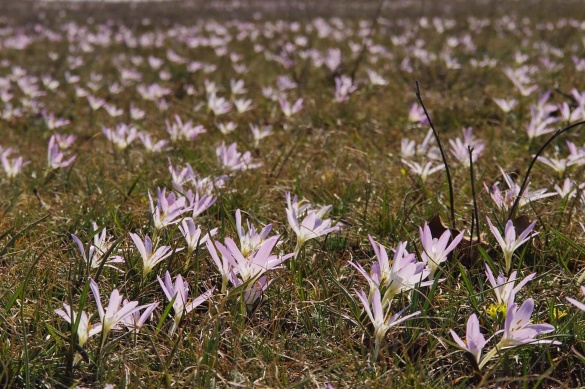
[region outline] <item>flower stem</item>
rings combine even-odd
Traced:
[[[487,364],[487,362],[495,356],[498,352],[499,351],[497,346],[496,346],[486,354],[479,364],[478,367],[480,371],[481,371],[483,367]]]

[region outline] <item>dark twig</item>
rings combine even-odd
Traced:
[[[523,181],[518,194],[512,206],[508,215],[508,220],[512,219],[517,208],[520,200],[527,185],[531,171],[538,158],[551,143],[558,137],[568,131],[578,126],[585,124],[585,121],[580,121],[557,131],[552,135],[538,151],[534,156],[530,164],[526,173],[525,173]]]
[[[472,219],[472,224],[470,233],[471,241],[473,241],[473,220],[475,220],[476,224],[477,244],[479,245],[481,241],[480,235],[479,222],[479,217],[475,187],[475,182],[473,164],[472,154],[474,149],[470,146],[468,146],[469,157],[470,169],[470,175],[472,196],[474,211],[474,216]]]
[[[447,162],[445,153],[440,140],[438,132],[434,126],[431,119],[429,114],[423,101],[420,92],[419,83],[420,82],[416,81],[416,95],[424,111],[426,117],[432,130],[439,147],[441,154],[442,160],[445,167],[447,178],[449,190],[450,202],[450,209],[451,221],[452,229],[456,230],[455,220],[454,199],[454,195],[452,182],[449,167]]]

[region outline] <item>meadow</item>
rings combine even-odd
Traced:
[[[366,388],[385,387],[520,387],[569,388],[585,386],[585,130],[585,11],[578,1],[445,1],[195,1],[125,4],[0,1],[0,386],[9,388],[268,387]]]

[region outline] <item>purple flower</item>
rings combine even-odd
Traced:
[[[537,233],[530,235],[537,221],[532,222],[517,238],[515,228],[512,221],[508,220],[505,227],[504,236],[501,235],[498,229],[494,227],[490,219],[488,217],[487,219],[489,227],[502,249],[505,262],[505,268],[506,272],[510,272],[512,265],[512,258],[516,249],[536,235]]]
[[[441,263],[446,261],[449,253],[455,249],[462,239],[465,231],[463,231],[453,239],[449,245],[449,241],[451,238],[451,231],[447,229],[441,236],[439,239],[433,237],[426,221],[423,228],[419,228],[420,237],[423,248],[422,257],[421,259],[428,265],[431,270],[428,278],[433,279],[435,273]]]
[[[514,303],[515,295],[522,287],[536,276],[536,273],[532,273],[526,277],[515,286],[516,276],[517,272],[515,271],[511,273],[508,279],[502,274],[499,274],[496,280],[491,270],[486,263],[486,274],[496,296],[497,301],[499,305],[509,306]]]
[[[184,314],[191,312],[195,308],[210,298],[215,288],[208,290],[193,300],[188,303],[189,291],[189,284],[184,280],[180,274],[175,277],[175,281],[173,285],[170,273],[166,271],[164,282],[158,275],[157,278],[169,302],[173,300],[174,322],[169,334],[173,334]]]
[[[466,337],[465,341],[460,338],[453,330],[450,330],[451,335],[455,341],[462,349],[467,351],[473,355],[478,364],[481,357],[482,348],[483,349],[487,342],[481,332],[478,317],[473,313],[469,318],[467,322]]]
[[[100,299],[100,294],[98,286],[94,280],[90,278],[90,289],[95,300],[102,325],[102,346],[109,332],[114,329],[119,329],[119,323],[123,322],[127,317],[147,306],[139,306],[137,301],[129,302],[121,308],[122,296],[117,289],[113,290],[110,297],[109,303],[105,310],[102,306]]]
[[[529,324],[534,307],[534,300],[529,298],[518,308],[517,304],[513,304],[508,307],[503,335],[496,348],[501,349],[515,347],[527,344],[559,344],[561,343],[549,340],[539,340],[535,339],[538,335],[549,333],[554,331],[554,326],[546,323],[540,324]]]
[[[158,263],[170,256],[173,252],[171,246],[162,246],[157,249],[153,253],[153,248],[152,241],[149,236],[146,236],[143,242],[139,235],[133,233],[129,233],[129,234],[135,245],[141,255],[143,263],[143,277],[146,277]]]

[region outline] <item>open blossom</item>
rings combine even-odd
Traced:
[[[190,141],[194,140],[201,134],[207,132],[205,128],[201,125],[195,126],[192,121],[183,122],[179,115],[175,115],[175,122],[170,122],[167,120],[165,121],[166,125],[166,129],[170,136],[172,142],[183,141]]]
[[[343,75],[335,78],[335,93],[334,100],[337,102],[344,102],[348,101],[351,94],[357,90],[358,86],[354,83],[350,76]]]
[[[214,228],[207,233],[203,235],[201,228],[197,226],[192,218],[189,217],[182,220],[181,225],[179,229],[186,240],[187,245],[189,254],[193,252],[201,245],[205,243],[213,236],[217,233],[218,228]]]
[[[154,310],[159,305],[159,301],[142,306],[144,309],[141,313],[139,309],[130,314],[125,316],[121,322],[128,330],[135,331],[139,331],[146,321],[151,317]],[[122,306],[124,307],[132,302],[124,298]]]
[[[446,168],[443,164],[438,164],[433,167],[433,162],[427,162],[423,167],[417,162],[412,162],[402,158],[402,162],[409,167],[410,171],[414,174],[420,177],[422,183],[424,184],[427,180],[428,176],[437,172]]]
[[[385,247],[378,243],[370,236],[368,236],[375,253],[377,261],[372,264],[370,274],[367,273],[359,263],[350,262],[366,279],[370,285],[370,298],[377,288],[384,290],[384,295],[382,301],[384,305],[390,302],[393,297],[398,294],[415,288],[420,282],[422,287],[428,284],[424,280],[430,275],[430,268],[423,262],[418,262],[415,255],[406,250],[407,242],[400,242],[395,250],[391,265]]]
[[[260,127],[261,126],[250,124],[250,129],[253,135],[254,143],[254,147],[258,148],[259,146],[260,140],[264,139],[272,134],[272,126],[268,125]]]
[[[278,236],[274,236],[269,238],[260,246],[258,250],[245,256],[230,237],[225,239],[225,246],[219,242],[215,242],[216,247],[223,257],[227,259],[231,265],[234,273],[241,277],[243,282],[253,282],[270,270],[278,268],[283,262],[292,257],[293,253],[281,256],[271,254],[271,252],[278,242]]]
[[[256,251],[264,244],[266,243],[268,236],[272,228],[271,224],[266,225],[260,232],[257,232],[254,226],[253,227],[247,219],[247,230],[242,224],[241,210],[237,209],[235,214],[236,218],[236,228],[240,243],[240,249],[243,255],[247,256]],[[277,237],[280,235],[276,235],[273,237]]]
[[[212,93],[208,93],[207,98],[208,111],[212,112],[215,116],[223,115],[231,110],[231,105],[229,101],[222,97],[218,97],[215,92]]]
[[[558,158],[538,156],[537,159],[539,161],[553,169],[557,174],[559,178],[562,178],[564,174],[568,167],[578,164],[579,160],[572,158]]]
[[[185,194],[185,197],[189,204],[188,208],[192,210],[192,218],[196,218],[202,213],[209,208],[216,202],[217,199],[218,198],[208,194],[200,195],[199,192],[202,189],[196,188],[193,192],[190,188]]]
[[[103,127],[102,132],[106,137],[109,140],[113,143],[116,148],[121,151],[126,149],[138,136],[138,132],[136,128],[122,123],[117,125],[115,130],[108,128]]]
[[[494,227],[490,219],[488,217],[487,219],[489,227],[501,248],[502,250],[505,261],[505,268],[506,272],[509,272],[512,266],[512,258],[515,250],[536,235],[537,233],[530,235],[537,221],[533,222],[517,237],[515,228],[512,221],[508,220],[505,227],[504,235],[502,236],[498,229]]]
[[[300,111],[302,109],[303,105],[303,98],[298,99],[291,105],[288,100],[287,101],[284,97],[280,97],[282,98],[279,98],[279,104],[283,113],[285,117],[289,118]]]
[[[369,68],[366,68],[366,71],[368,78],[370,84],[376,86],[384,86],[388,85],[388,81],[385,79],[380,75],[373,70]]]
[[[530,324],[532,314],[534,307],[534,300],[530,297],[518,308],[517,304],[513,304],[508,307],[503,335],[496,348],[502,349],[519,346],[527,344],[560,344],[560,342],[555,342],[551,340],[537,340],[536,337],[554,331],[554,326],[546,323],[540,324]]]
[[[112,243],[108,237],[105,226],[99,233],[99,229],[95,221],[93,224],[93,229],[95,234],[93,238],[93,243],[89,247],[87,253],[85,247],[79,238],[72,234],[71,236],[81,254],[84,261],[91,269],[96,269],[102,266],[103,260],[107,262],[103,265],[119,270],[112,264],[120,263],[124,263],[124,259],[122,257],[115,255],[104,258],[105,254],[111,249]]]
[[[164,281],[157,275],[157,278],[162,289],[169,302],[173,300],[174,321],[170,331],[171,336],[177,328],[183,315],[187,314],[210,298],[215,288],[213,288],[203,293],[193,300],[189,302],[189,284],[184,280],[180,274],[175,277],[175,281],[173,284],[170,273],[166,270]]]
[[[7,177],[11,179],[15,177],[22,172],[23,167],[29,164],[31,161],[24,161],[22,156],[11,158],[10,155],[13,150],[10,148],[3,150],[0,146],[0,161]]]
[[[72,164],[75,159],[76,159],[76,155],[72,155],[71,157],[67,158],[64,152],[60,150],[59,145],[57,144],[55,135],[52,135],[49,141],[48,148],[48,168],[53,169],[64,168]]]
[[[374,327],[375,348],[373,356],[376,360],[379,350],[380,343],[389,329],[421,313],[420,310],[409,315],[400,318],[405,309],[400,311],[394,315],[390,316],[387,310],[389,306],[384,307],[379,289],[375,289],[370,304],[370,300],[364,291],[356,291],[357,296],[361,302],[368,316]]]
[[[144,131],[138,132],[138,137],[143,144],[146,150],[151,153],[159,153],[170,149],[169,145],[169,141],[165,139],[161,140],[155,142],[152,138],[150,134]]]
[[[291,200],[290,193],[287,192],[286,196],[287,200],[287,207],[286,211],[289,224],[297,236],[297,242],[295,250],[295,257],[299,253],[302,246],[306,241],[337,231],[341,230],[342,223],[336,223],[334,226],[332,219],[323,219],[330,210],[332,206],[331,205],[323,207],[319,210],[305,208],[306,214],[302,220],[300,220],[302,216],[298,208],[293,206]]]
[[[166,195],[166,188],[157,188],[157,201],[155,206],[149,190],[148,194],[152,216],[153,222],[156,229],[161,229],[170,225],[176,224],[180,221],[181,215],[191,210],[191,207],[187,207],[187,199],[183,196],[177,196],[173,191]]]
[[[102,326],[103,335],[102,336],[102,345],[111,330],[119,329],[121,324],[127,317],[140,310],[146,307],[145,305],[139,306],[137,301],[132,301],[121,307],[122,300],[122,296],[118,290],[114,289],[111,294],[109,303],[104,311],[104,309],[101,303],[101,298],[98,285],[94,280],[90,278],[90,288],[96,303]]]
[[[508,113],[514,109],[518,103],[518,101],[514,99],[494,98],[493,99],[493,100],[500,108],[504,113]]]
[[[238,95],[247,93],[247,89],[246,91],[245,86],[244,80],[240,80],[230,79],[230,90],[232,95]]]
[[[486,274],[489,282],[493,289],[498,305],[506,307],[514,303],[515,296],[519,290],[536,276],[536,272],[527,276],[515,286],[517,272],[515,271],[511,273],[509,278],[507,278],[502,274],[498,275],[497,280],[494,276],[489,266],[486,263]]]
[[[223,142],[216,150],[216,154],[219,164],[225,169],[232,171],[243,171],[256,168],[262,166],[262,163],[258,162],[253,162],[252,156],[249,151],[242,153],[237,151],[237,144],[235,142],[226,147],[225,143]]]
[[[77,333],[78,343],[82,348],[90,337],[100,333],[102,329],[102,323],[91,324],[89,321],[89,317],[85,311],[81,311]],[[68,304],[64,303],[63,304],[64,309],[56,309],[55,313],[61,317],[67,322],[72,325],[77,321],[77,313],[73,311],[71,307]]]
[[[243,113],[252,110],[253,108],[251,99],[234,99],[233,102],[236,109],[238,113]]]
[[[72,134],[66,135],[64,134],[54,133],[55,137],[55,139],[60,148],[64,150],[70,148],[74,143],[77,137],[76,136]]]
[[[408,121],[412,123],[416,123],[421,125],[428,124],[428,120],[426,116],[423,108],[417,103],[413,103],[410,108],[408,116]]]
[[[222,122],[217,123],[216,126],[218,128],[222,134],[226,135],[232,132],[237,129],[237,124],[235,124],[235,123],[231,121],[226,123],[220,123]]]
[[[489,194],[498,209],[502,211],[508,211],[512,206],[520,192],[520,185],[516,184],[508,174],[504,170],[500,168],[501,173],[509,190],[501,191],[497,184],[493,184],[491,188],[484,182],[484,188]],[[518,207],[521,208],[533,201],[534,201],[556,195],[556,193],[547,193],[545,189],[531,191],[528,183],[518,203]]]
[[[463,340],[452,330],[449,331],[455,341],[462,349],[467,351],[473,355],[477,363],[479,363],[481,358],[481,353],[487,342],[481,332],[479,321],[476,314],[472,314],[467,321],[466,336],[465,340]]]
[[[485,148],[485,143],[481,140],[473,137],[472,128],[462,128],[463,139],[458,137],[454,139],[456,140],[448,139],[451,146],[450,151],[457,161],[463,165],[468,167],[470,164],[468,147],[472,147],[472,161],[475,162],[482,153]]]
[[[42,115],[46,125],[49,130],[54,130],[68,125],[70,122],[69,120],[60,118],[56,118],[54,114],[52,113],[43,112]]]
[[[433,237],[426,221],[423,228],[419,228],[420,237],[423,248],[421,255],[423,262],[427,264],[431,270],[429,276],[432,280],[439,265],[447,260],[447,256],[455,249],[462,239],[465,231],[462,232],[451,240],[451,232],[448,228],[438,239]]]
[[[139,235],[133,233],[129,233],[129,234],[140,254],[142,259],[143,265],[143,277],[146,277],[158,263],[167,258],[173,253],[171,246],[162,246],[157,249],[153,253],[153,248],[152,241],[149,236],[145,236],[144,242]]]

